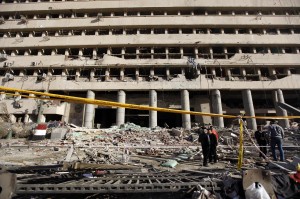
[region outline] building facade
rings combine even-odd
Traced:
[[[242,113],[253,116],[286,116],[290,114],[278,107],[277,102],[285,102],[295,107],[300,107],[300,0],[209,0],[104,0],[88,1],[0,0],[0,80],[3,86],[49,92],[60,94],[152,106],[214,113],[238,115]],[[126,110],[122,108],[75,104],[62,102],[46,104],[41,115],[41,121],[61,120],[90,128],[100,127],[105,128],[114,124],[119,125],[125,122],[131,122],[148,127],[162,126],[167,124],[171,127],[180,126],[189,129],[192,123],[212,123],[218,126],[226,126],[233,122],[229,119],[184,115],[151,111]],[[2,115],[9,115],[12,121],[20,120],[26,122],[37,120],[39,106],[36,100],[12,97],[2,93],[0,102]],[[248,119],[248,126],[254,129],[265,120]],[[289,120],[280,120],[284,128],[289,126]]]

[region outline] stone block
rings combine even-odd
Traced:
[[[51,140],[55,140],[64,139],[66,134],[68,130],[67,128],[53,128],[51,134]]]

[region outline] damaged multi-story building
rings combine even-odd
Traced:
[[[276,102],[285,102],[295,107],[300,107],[300,0],[228,0],[224,1],[214,0],[207,1],[199,0],[102,0],[91,1],[61,0],[0,0],[0,81],[3,86],[74,96],[167,108],[233,115],[244,113],[251,116],[286,116],[290,114],[278,106]],[[230,125],[233,120],[220,117],[199,116],[162,112],[133,110],[121,108],[59,102],[45,104],[42,114],[41,121],[59,120],[90,128],[104,128],[129,122],[148,127],[162,126],[191,128],[191,123],[211,123],[218,126]],[[36,100],[12,96],[1,93],[1,114],[9,114],[12,121],[20,121],[25,122],[36,121],[40,106]],[[249,119],[248,126],[254,129],[265,120]],[[285,127],[289,127],[289,122],[286,118],[280,122]]]

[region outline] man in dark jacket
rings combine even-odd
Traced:
[[[259,157],[261,157],[265,158],[265,157],[267,153],[268,137],[267,132],[265,131],[263,131],[263,126],[260,126],[256,132],[255,133],[255,137],[258,144],[260,148],[260,152],[261,150]]]
[[[203,156],[203,166],[208,166],[208,161],[210,150],[210,137],[208,133],[208,131],[206,127],[201,127],[199,130],[199,136],[198,141],[201,143]]]
[[[216,135],[216,134],[213,133],[213,128],[211,128],[207,131],[209,132],[210,144],[209,162],[212,163],[212,162],[216,163],[218,158],[217,155],[216,150],[218,143],[218,139]]]
[[[277,161],[277,158],[275,148],[277,144],[280,154],[280,161],[284,161],[284,152],[282,147],[284,135],[284,131],[282,127],[277,124],[277,121],[271,121],[269,126],[268,131],[269,132],[271,141],[270,142],[272,154],[275,161]]]

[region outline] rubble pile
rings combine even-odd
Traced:
[[[192,192],[195,198],[200,197],[214,198],[221,195],[225,198],[245,198],[245,190],[248,195],[253,195],[255,186],[267,188],[262,193],[271,195],[268,188],[259,180],[261,184],[247,183],[241,187],[241,179],[245,179],[237,168],[239,145],[239,128],[235,126],[231,128],[217,128],[219,136],[219,143],[217,150],[219,161],[206,167],[202,167],[202,150],[198,141],[199,126],[193,127],[190,131],[182,128],[164,128],[158,127],[151,129],[130,123],[105,129],[90,129],[70,124],[63,124],[59,122],[52,122],[47,125],[47,135],[42,141],[33,141],[29,139],[35,130],[36,124],[2,123],[0,126],[0,136],[7,139],[0,140],[0,166],[12,171],[17,167],[60,167],[64,165],[61,169],[69,174],[80,175],[93,178],[108,174],[116,174],[145,173],[151,174],[169,172],[187,172],[209,176],[199,183],[213,182],[222,185],[222,192],[209,192],[200,186]],[[284,142],[286,158],[286,162],[275,163],[271,161],[271,153],[266,154],[270,159],[263,159],[258,156],[258,152],[255,146],[254,132],[250,130],[244,131],[244,157],[242,171],[249,171],[256,169],[261,169],[271,171],[273,175],[281,175],[285,172],[294,170],[300,160],[300,134],[298,125],[294,124],[290,129],[286,129]],[[16,139],[10,139],[9,134]]]

